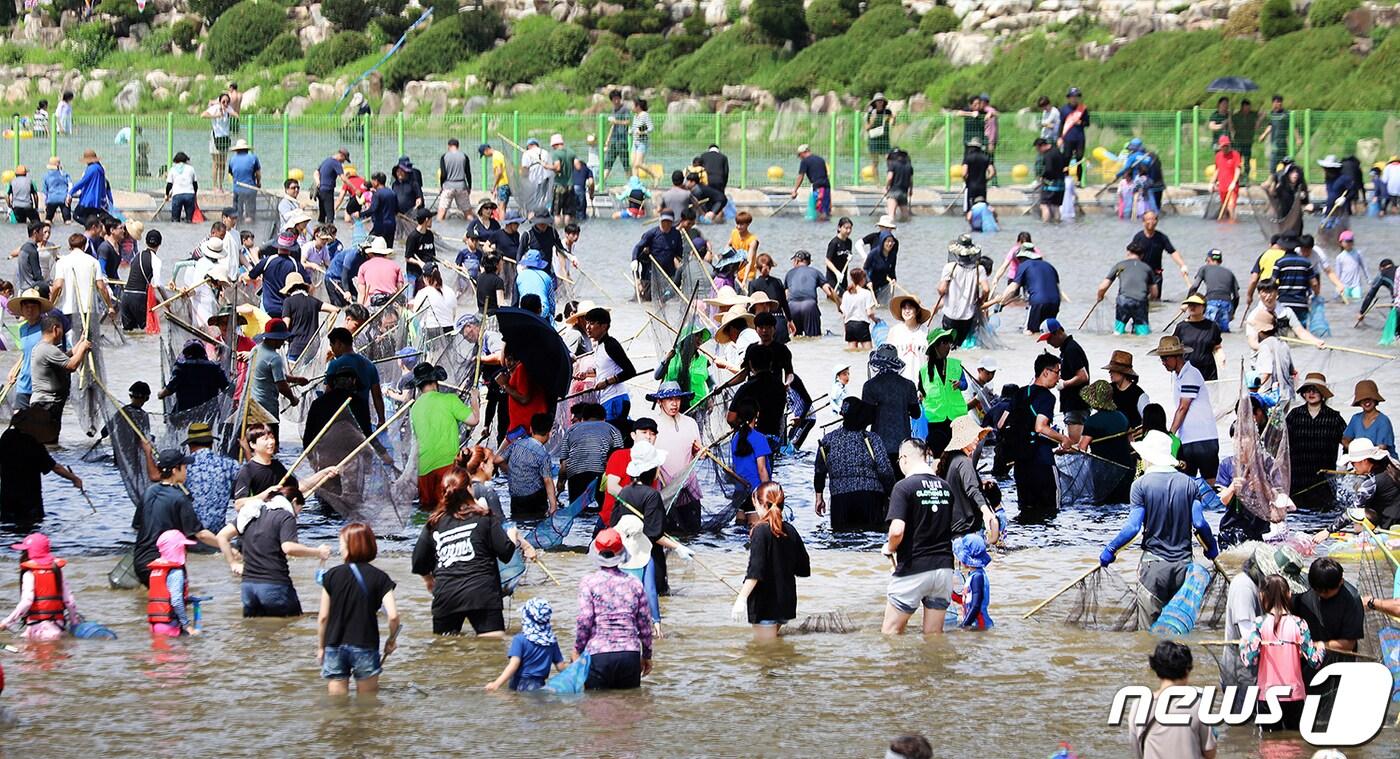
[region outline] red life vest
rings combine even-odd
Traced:
[[[50,563],[44,564],[28,561],[21,563],[21,567],[32,574],[34,581],[34,600],[25,616],[25,624],[32,625],[47,621],[56,623],[63,627],[65,623],[65,608],[60,570],[67,563],[61,559],[53,559]]]
[[[147,613],[149,624],[178,624],[178,620],[174,614],[169,591],[166,584],[167,577],[171,569],[184,569],[184,565],[162,559],[149,562],[148,566],[151,570],[149,581]],[[187,575],[184,596],[187,607],[189,603],[189,584]]]

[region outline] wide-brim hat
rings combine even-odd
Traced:
[[[1351,406],[1359,406],[1362,400],[1372,400],[1378,403],[1386,401],[1380,394],[1377,385],[1374,380],[1366,379],[1362,379],[1356,385],[1354,391],[1354,396]]]
[[[968,235],[963,235],[948,245],[948,254],[958,257],[963,258],[980,256],[982,252],[981,248],[974,243]]]
[[[904,303],[911,303],[915,305],[917,310],[916,317],[917,324],[923,324],[931,318],[932,312],[923,305],[916,295],[905,294],[892,297],[889,304],[889,311],[899,323],[903,321],[902,310]]]
[[[447,374],[446,370],[429,362],[423,362],[416,365],[413,370],[412,381],[415,388],[420,388],[428,384],[436,382],[444,382],[447,378]]]
[[[14,316],[21,316],[20,307],[24,302],[34,302],[40,305],[40,313],[47,313],[53,309],[53,304],[51,300],[40,295],[40,293],[35,288],[28,288],[19,295],[11,298],[8,302],[7,308]]]
[[[552,224],[553,221],[552,217],[544,213],[535,213],[530,217],[529,222],[532,224]]]
[[[1335,154],[1328,154],[1318,161],[1318,166],[1325,168],[1340,168],[1341,164]]]
[[[1179,337],[1171,335],[1161,337],[1157,348],[1148,351],[1149,355],[1164,357],[1184,356],[1188,354],[1192,351],[1191,347],[1183,344]]]
[[[544,270],[548,265],[540,251],[536,250],[528,250],[519,260],[518,265],[522,269]]]
[[[741,307],[735,307],[728,311],[719,318],[717,325],[717,331],[714,339],[717,344],[726,344],[730,342],[730,338],[724,330],[724,328],[736,322],[742,321],[747,328],[752,328],[754,323],[754,316]]]
[[[738,294],[732,286],[726,285],[720,287],[713,298],[704,299],[702,302],[708,305],[726,309],[732,309],[737,306],[743,306],[748,305],[751,301],[751,297]]]
[[[246,325],[248,321],[247,317],[242,313],[235,314],[231,307],[226,307],[210,317],[206,320],[206,326],[226,326],[230,317],[236,316],[238,325]]]
[[[370,238],[364,249],[365,253],[373,255],[392,256],[394,253],[393,247],[389,246],[383,237],[376,236]]]
[[[292,212],[288,217],[284,224],[284,229],[290,229],[299,224],[312,221],[314,218],[304,211],[299,209]]]
[[[240,138],[232,145],[231,150],[235,152],[252,150],[249,144],[244,138]]]
[[[939,327],[929,330],[925,337],[927,348],[931,348],[940,340],[946,339],[952,341],[956,334],[953,330]]]
[[[602,308],[606,311],[612,311],[608,306],[600,306],[593,301],[585,299],[578,302],[576,311],[562,321],[569,325],[573,325],[584,318],[586,314],[596,308]]]
[[[965,145],[968,147],[982,148],[983,146],[981,139],[977,137],[972,137],[966,140]]]
[[[667,451],[659,449],[653,444],[644,440],[634,441],[631,451],[631,457],[626,470],[629,477],[637,477],[648,471],[662,467],[667,457]]]
[[[991,431],[987,428],[983,428],[971,414],[965,414],[954,419],[951,425],[951,436],[945,450],[951,451],[960,450],[981,440]]]
[[[212,237],[201,242],[199,248],[200,254],[213,260],[221,260],[225,257],[224,248],[224,241],[220,238]]]
[[[1348,463],[1355,463],[1367,459],[1382,460],[1390,456],[1386,450],[1378,446],[1369,438],[1361,437],[1352,440],[1347,447],[1346,453],[1342,456]]]
[[[644,534],[644,522],[632,513],[621,516],[613,529],[621,536],[626,557],[624,561],[618,566],[623,569],[640,569],[646,566],[651,559],[652,543]]]
[[[1179,463],[1176,457],[1172,454],[1173,439],[1164,432],[1153,430],[1146,433],[1142,440],[1131,443],[1133,450],[1137,452],[1147,466],[1177,467]]]
[[[276,238],[273,244],[274,248],[291,252],[297,252],[300,247],[295,234],[284,229]]]
[[[1193,294],[1182,300],[1182,305],[1198,305],[1204,307],[1206,303],[1205,299],[1198,294]]]
[[[653,402],[673,398],[684,398],[688,400],[694,397],[695,393],[682,389],[678,383],[674,381],[668,381],[662,383],[656,392],[645,396],[646,400]]]
[[[869,367],[876,372],[888,371],[901,372],[905,366],[905,362],[899,357],[898,348],[888,343],[878,347],[871,352],[868,361]]]
[[[877,92],[871,97],[870,104],[882,101],[888,103],[888,100],[883,92]]]
[[[1328,399],[1332,398],[1334,394],[1327,385],[1327,381],[1325,375],[1319,372],[1309,372],[1298,384],[1296,389],[1300,394],[1306,388],[1311,386],[1317,389],[1324,399]]]
[[[756,290],[748,296],[747,305],[752,309],[757,306],[778,305],[779,302],[771,297],[764,290]]]
[[[1113,397],[1113,387],[1107,380],[1097,380],[1081,388],[1080,393],[1082,399],[1091,409],[1109,411],[1118,409]]]
[[[882,214],[879,218],[876,224],[877,227],[883,228],[891,230],[895,230],[897,226],[892,216],[888,214]]]
[[[1264,577],[1279,576],[1286,581],[1293,593],[1301,593],[1310,590],[1304,576],[1304,559],[1294,548],[1284,545],[1261,544],[1254,550],[1253,559],[1256,568]]]
[[[746,260],[747,253],[733,248],[726,248],[717,260],[712,264],[716,270],[721,270],[726,267],[739,264]]]
[[[287,274],[283,287],[279,290],[280,294],[285,295],[289,294],[293,288],[300,287],[305,287],[310,288],[304,277],[298,272],[293,271]]]

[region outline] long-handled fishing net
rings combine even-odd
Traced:
[[[1108,631],[1128,631],[1137,629],[1138,596],[1135,582],[1130,583],[1109,567],[1095,567],[1082,575],[1026,614],[1023,618],[1060,623],[1089,630]]]
[[[1112,495],[1126,479],[1132,478],[1134,472],[1132,468],[1089,453],[1073,452],[1055,457],[1059,490],[1059,502],[1062,507],[1081,505],[1102,505],[1113,502]]]
[[[103,421],[103,395],[97,383],[106,379],[104,347],[100,339],[101,315],[106,307],[97,299],[95,291],[85,313],[74,314],[70,335],[75,345],[78,340],[89,340],[91,346],[84,363],[88,368],[87,372],[80,371],[75,374],[68,404],[73,410],[80,428],[89,438],[96,437]]]
[[[334,419],[329,430],[293,474],[302,479],[326,467],[340,466],[340,474],[321,485],[315,492],[320,502],[348,521],[363,521],[386,535],[401,530],[414,505],[417,494],[416,447],[406,414],[391,417],[386,428],[366,446],[367,436],[350,413],[345,413]],[[303,429],[304,440],[313,437],[319,432]],[[402,464],[393,457],[395,451],[401,451]]]

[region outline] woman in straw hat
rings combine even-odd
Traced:
[[[1296,389],[1306,403],[1288,412],[1286,419],[1290,457],[1291,485],[1290,495],[1299,508],[1318,510],[1331,510],[1335,505],[1335,488],[1324,484],[1329,476],[1320,472],[1335,468],[1344,430],[1346,425],[1339,413],[1326,404],[1333,395],[1325,376],[1319,372],[1309,372]]]
[[[1378,410],[1378,404],[1384,401],[1374,380],[1364,378],[1355,385],[1352,406],[1362,410],[1352,416],[1343,433],[1342,446],[1349,446],[1354,439],[1366,438],[1388,451],[1395,451],[1395,440],[1393,428],[1388,416]]]
[[[984,533],[987,543],[994,544],[998,542],[1002,529],[1000,521],[983,493],[976,463],[981,442],[991,431],[979,424],[970,414],[952,421],[950,439],[938,462],[935,473],[946,481],[952,495],[952,514],[951,531],[954,538],[955,552],[959,540],[965,536]]]
[[[928,308],[924,307],[917,297],[911,294],[903,294],[891,298],[888,306],[896,321],[891,325],[885,342],[894,346],[905,366],[899,373],[911,382],[917,383],[919,379],[919,369],[924,363],[923,355],[928,343],[928,326],[932,313]]]
[[[1142,427],[1142,412],[1151,402],[1149,397],[1139,384],[1139,376],[1133,367],[1133,355],[1128,351],[1116,350],[1111,354],[1111,360],[1102,368],[1107,371],[1112,388],[1112,399],[1117,410],[1124,414],[1131,428]]]
[[[1123,474],[1115,480],[1116,484],[1111,491],[1104,493],[1095,492],[1095,504],[1120,504],[1128,502],[1132,483],[1131,473],[1135,467],[1128,434],[1129,424],[1127,416],[1116,408],[1113,396],[1114,387],[1107,380],[1098,380],[1080,389],[1080,394],[1093,413],[1086,419],[1081,439],[1081,447],[1102,458],[1119,464],[1123,467],[1113,475]],[[1094,460],[1090,466],[1118,469],[1111,464]]]
[[[1400,467],[1387,450],[1363,437],[1352,440],[1342,458],[1354,472],[1364,478],[1356,489],[1357,505],[1366,517],[1377,529],[1390,530],[1400,525]],[[1357,509],[1348,509],[1330,525],[1313,536],[1314,543],[1322,543],[1334,533],[1352,531],[1361,516]]]
[[[742,370],[744,360],[748,347],[758,342],[759,338],[754,328],[754,317],[741,306],[735,306],[717,319],[714,339],[717,345],[716,366],[735,374]]]

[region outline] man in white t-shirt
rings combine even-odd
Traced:
[[[1192,476],[1200,476],[1213,486],[1219,465],[1218,435],[1208,387],[1199,371],[1184,358],[1192,350],[1173,335],[1161,337],[1157,348],[1148,354],[1158,356],[1162,364],[1172,376],[1175,407],[1167,431],[1176,435],[1181,443],[1177,457],[1183,464],[1183,471]]]
[[[101,297],[109,314],[116,315],[113,299],[97,259],[86,252],[87,239],[83,235],[75,233],[68,238],[70,250],[54,263],[51,273],[52,282],[50,296],[56,307],[68,319],[69,345],[87,336],[81,333],[85,313],[91,330],[93,318],[105,318],[104,314],[93,316],[94,291]]]

